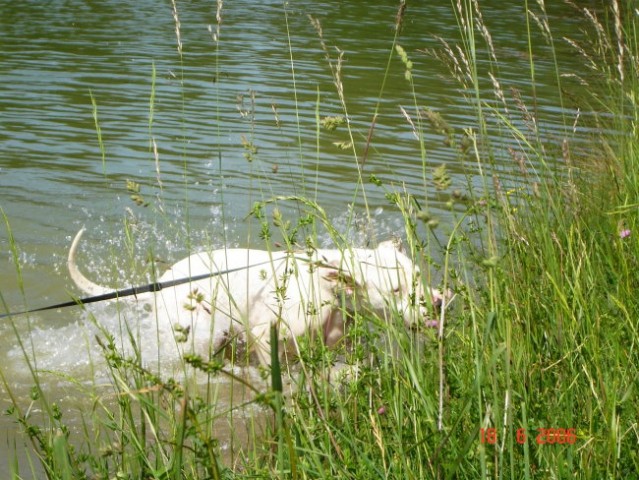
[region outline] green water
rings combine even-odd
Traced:
[[[318,127],[316,117],[344,115],[327,58],[309,14],[320,21],[333,70],[338,68],[338,48],[344,53],[340,72],[357,154],[361,157],[377,107],[379,112],[362,172],[365,180],[372,174],[417,196],[444,216],[446,197],[437,193],[430,183],[430,169],[445,162],[458,189],[465,185],[457,153],[443,142],[443,137],[425,122],[426,163],[402,108],[416,121],[415,102],[400,59],[392,50],[397,2],[238,1],[225,2],[217,41],[216,2],[177,2],[181,54],[177,47],[176,27],[170,2],[0,1],[0,206],[7,217],[16,242],[25,292],[21,293],[6,228],[0,227],[0,294],[14,311],[67,300],[74,288],[67,275],[65,262],[70,240],[81,226],[87,227],[82,269],[106,284],[127,283],[150,250],[169,262],[187,254],[186,237],[194,245],[259,245],[258,230],[246,217],[254,202],[278,195],[303,195],[318,201],[341,230],[361,245],[402,232],[402,221],[389,205],[381,189],[365,181],[355,194],[359,172],[352,150],[341,150],[335,143],[351,141],[344,126],[330,132]],[[548,44],[537,30],[533,31],[537,98],[532,100],[524,7],[516,2],[482,2],[482,11],[498,55],[501,86],[508,97],[514,87],[537,114],[544,134],[560,143],[572,129],[575,111],[561,108],[555,87],[556,71]],[[432,2],[409,2],[399,41],[414,62],[413,76],[418,106],[439,111],[456,130],[478,127],[474,111],[442,63],[422,51],[441,47],[438,36],[454,44],[460,36],[451,2],[440,0]],[[83,315],[76,309],[31,316],[31,334],[24,318],[16,319],[17,327],[44,367],[78,375],[88,374],[86,351],[92,348],[82,327]],[[562,72],[583,69],[562,37],[580,38],[580,20],[567,5],[553,5],[548,13]],[[31,383],[12,329],[7,322],[0,326],[0,364],[13,387],[26,396]],[[518,176],[518,167],[507,154],[498,160],[503,181]],[[127,179],[139,183],[147,208],[134,204],[126,187]],[[14,438],[15,424],[0,418],[0,437]],[[123,222],[134,226],[135,246],[127,251]],[[351,209],[363,220],[366,204],[373,219],[348,227]],[[94,119],[92,96],[97,106],[97,115],[105,154],[103,159]],[[389,75],[380,99],[384,73],[391,54]],[[51,381],[52,396],[64,388]],[[294,218],[297,210],[283,207],[286,216]],[[0,408],[6,406],[7,397],[0,389]],[[159,162],[150,147],[151,139],[157,145]]]

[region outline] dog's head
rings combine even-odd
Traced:
[[[420,270],[394,241],[381,242],[376,249],[355,249],[345,252],[338,268],[328,275],[334,280],[338,280],[348,294],[352,294],[358,304],[380,313],[387,309],[396,310],[401,314],[407,327],[413,328],[423,324],[425,320],[444,304],[447,298],[439,290],[423,287]]]

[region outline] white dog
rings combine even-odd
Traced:
[[[157,280],[159,284],[209,273],[209,277],[137,296],[137,300],[152,304],[159,327],[171,331],[188,332],[194,348],[200,351],[216,350],[227,342],[230,335],[239,335],[256,354],[263,365],[270,365],[270,325],[277,325],[281,344],[287,351],[297,351],[297,338],[303,335],[319,336],[330,347],[344,336],[344,311],[358,309],[379,314],[395,309],[401,314],[407,327],[413,327],[426,318],[428,307],[440,307],[445,299],[438,290],[423,287],[419,278],[419,268],[391,242],[383,242],[376,249],[318,250],[311,253],[272,252],[247,249],[222,249],[207,253],[196,253],[176,263]],[[68,254],[68,266],[71,278],[81,290],[90,295],[100,295],[113,291],[88,280],[77,267],[75,257],[83,229],[76,235]]]

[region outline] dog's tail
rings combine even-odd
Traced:
[[[68,259],[68,268],[71,278],[76,283],[77,287],[87,294],[93,296],[106,294],[111,292],[113,290],[92,282],[78,269],[75,260],[76,251],[83,233],[86,229],[82,228],[76,235],[69,250]]]

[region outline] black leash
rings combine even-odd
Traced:
[[[74,306],[82,305],[131,296],[151,292],[157,292],[163,289],[172,287],[186,283],[193,282],[216,276],[232,273],[242,270],[262,265],[271,264],[274,260],[269,260],[257,264],[229,269],[224,271],[212,272],[191,277],[174,280],[166,282],[157,282],[139,287],[135,287],[119,290],[109,293],[75,300],[39,308],[17,312],[11,312],[0,314],[0,319],[8,317]],[[291,257],[305,262],[310,260],[298,257]]]

